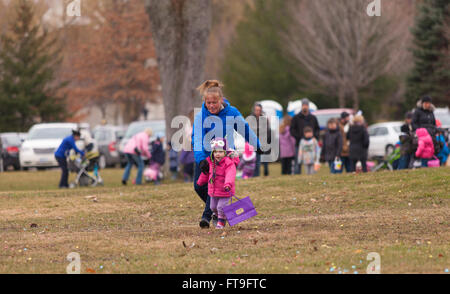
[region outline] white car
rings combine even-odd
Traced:
[[[399,142],[399,136],[401,133],[401,127],[403,124],[403,122],[387,122],[385,123],[380,123],[372,125],[368,128],[368,132],[370,137],[370,142],[368,154],[369,158],[382,157],[393,152],[395,148],[396,143]]]
[[[31,168],[40,168],[57,167],[58,164],[55,158],[54,153],[61,143],[64,138],[72,134],[72,130],[77,128],[77,124],[71,123],[47,123],[43,124],[38,124],[33,126],[28,132],[28,136],[21,146],[19,156],[21,166],[24,170]]]

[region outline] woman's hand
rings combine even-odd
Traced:
[[[202,172],[207,175],[209,174],[209,164],[207,160],[206,159],[202,161],[199,164],[199,166]]]

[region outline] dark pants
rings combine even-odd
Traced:
[[[411,164],[413,158],[412,158],[411,154],[406,154],[402,156],[401,155],[398,167],[399,170],[408,169],[410,168]]]
[[[294,161],[294,174],[298,175],[301,174],[302,170],[302,165],[301,163],[299,164],[298,156],[299,146],[296,146],[295,156]]]
[[[142,182],[142,178],[145,165],[144,162],[140,156],[133,154],[127,154],[129,153],[125,154],[127,159],[127,163],[122,179],[124,181],[128,181],[130,174],[132,166],[135,165],[138,169],[138,171],[135,184],[140,186]]]
[[[203,202],[205,202],[205,208],[202,217],[202,219],[206,219],[206,220],[210,221],[212,217],[212,212],[210,208],[210,198],[208,194],[208,185],[201,186],[197,185],[197,182],[199,178],[201,173],[201,169],[200,168],[199,163],[195,163],[194,174],[194,188],[196,192]]]
[[[59,184],[59,188],[67,188],[69,187],[68,180],[69,172],[68,174],[67,160],[64,156],[64,158],[58,157],[55,156],[56,161],[57,159],[58,164],[62,171],[60,180]]]
[[[261,157],[260,153],[259,155],[258,153],[256,156],[256,164],[255,168],[254,177],[259,177],[260,175]],[[269,175],[268,166],[268,162],[263,162],[264,170],[264,176],[268,176]]]
[[[341,156],[342,166],[341,171],[342,173],[344,169],[344,167],[347,173],[352,172],[351,161],[349,157],[347,156],[343,156],[342,158]]]
[[[367,160],[359,160],[361,163],[363,172],[366,173],[368,172],[367,167]],[[356,167],[358,160],[352,160],[352,171],[355,172],[356,172]]]
[[[291,157],[287,158],[281,158],[282,175],[291,175],[292,173],[292,164],[295,159],[294,157]]]

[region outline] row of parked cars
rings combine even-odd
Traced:
[[[58,165],[54,157],[54,153],[61,143],[63,139],[71,134],[73,129],[80,128],[82,136],[87,133],[93,138],[98,147],[100,158],[99,162],[100,168],[119,166],[123,166],[127,163],[125,157],[121,151],[132,136],[144,130],[148,127],[152,128],[154,132],[152,140],[158,136],[165,137],[165,120],[155,120],[153,121],[142,121],[131,123],[128,127],[124,126],[102,125],[98,126],[91,130],[88,124],[62,123],[50,123],[36,124],[30,129],[28,133],[4,133],[0,134],[0,147],[4,170],[27,170],[31,168],[43,169],[57,167]],[[77,142],[77,146],[82,148],[83,144],[82,140]]]

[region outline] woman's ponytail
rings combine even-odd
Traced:
[[[201,84],[197,89],[203,97],[204,99],[207,94],[215,94],[219,96],[219,97],[223,97],[223,93],[222,91],[223,85],[220,81],[216,80],[207,80]]]

